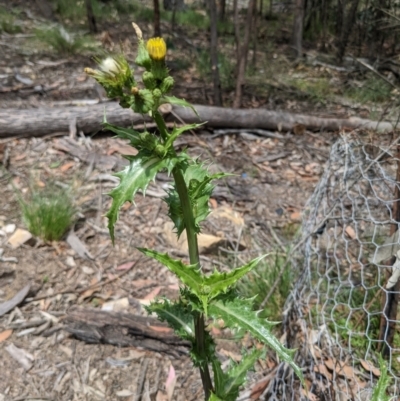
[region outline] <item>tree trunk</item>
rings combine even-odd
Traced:
[[[338,47],[337,58],[340,64],[343,60],[343,59],[348,43],[349,38],[355,21],[357,9],[358,8],[359,0],[353,0],[350,7],[347,18],[345,19],[345,23],[342,30]]]
[[[253,48],[252,67],[255,71],[256,68],[257,62],[257,54],[258,34],[258,21],[259,17],[257,14],[257,1],[254,1],[253,16],[253,23],[252,34]]]
[[[173,11],[174,9],[178,11],[183,11],[185,6],[184,1],[185,0],[163,0],[163,4],[164,10],[169,11]]]
[[[54,21],[56,20],[52,6],[49,1],[50,0],[36,0],[36,5],[40,11],[41,15],[47,19]]]
[[[225,20],[226,8],[226,0],[219,0],[218,7],[218,17],[220,21],[224,21]]]
[[[337,9],[336,28],[336,36],[339,38],[341,34],[344,22],[344,7],[343,0],[337,0]]]
[[[256,0],[249,0],[244,37],[240,52],[238,63],[238,68],[236,80],[236,85],[235,96],[233,106],[235,108],[240,108],[242,101],[242,95],[245,77],[245,72],[246,72],[248,52],[253,15],[254,8],[254,4]]]
[[[85,0],[86,9],[88,24],[90,33],[92,33],[93,34],[98,32],[97,28],[96,21],[93,11],[92,2],[92,0]]]
[[[239,13],[238,0],[234,0],[233,6],[234,10],[234,28],[235,36],[236,54],[236,58],[237,62],[239,60],[240,50],[240,28]],[[237,76],[237,72],[236,70],[236,74]]]
[[[296,58],[302,58],[302,45],[303,31],[304,9],[304,0],[296,0],[295,9],[295,13],[293,31],[293,39],[294,47],[296,54]]]
[[[222,106],[222,99],[220,79],[219,75],[218,60],[218,40],[217,21],[217,17],[216,0],[209,0],[210,18],[210,28],[211,32],[210,49],[210,54],[212,75],[213,79],[214,99],[214,105],[218,106]]]
[[[160,9],[159,0],[153,0],[154,10],[154,36],[157,37],[161,37],[160,17]]]

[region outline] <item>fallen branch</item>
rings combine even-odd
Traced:
[[[64,329],[79,339],[89,343],[106,343],[123,347],[131,346],[138,347],[157,352],[164,352],[176,357],[183,354],[188,354],[190,343],[182,340],[174,334],[172,330],[155,318],[125,313],[102,311],[94,309],[82,308],[74,308],[69,311],[67,316],[64,321]]]
[[[123,109],[115,102],[109,102],[90,106],[74,107],[25,109],[0,109],[0,137],[18,137],[41,136],[53,134],[57,132],[64,133],[69,133],[71,128],[71,122],[76,123],[77,130],[86,133],[93,133],[102,130],[102,122],[105,114],[109,123],[121,126],[135,126],[150,121],[148,116],[133,113],[131,109]],[[315,131],[322,130],[337,131],[344,128],[351,129],[361,128],[383,132],[393,131],[394,127],[392,123],[367,120],[354,117],[348,119],[326,118],[262,109],[235,109],[198,105],[194,105],[200,117],[197,117],[190,108],[174,107],[168,117],[168,121],[192,123],[202,121],[207,121],[207,126],[218,128],[237,128],[275,130],[286,132],[292,130],[297,125],[302,124],[306,129]]]

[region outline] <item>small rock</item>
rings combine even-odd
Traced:
[[[27,242],[31,239],[32,239],[32,235],[29,231],[21,229],[17,229],[14,233],[9,239],[8,242],[13,249],[15,249],[19,247],[23,244]]]
[[[127,297],[107,302],[102,305],[102,310],[119,312],[126,311],[129,307],[129,299]]]
[[[66,261],[67,262],[65,262],[67,266],[72,268],[77,266],[76,265],[74,258],[71,256],[67,256]]]
[[[16,229],[16,225],[14,224],[7,224],[4,228],[4,230],[6,234],[10,234],[14,233],[15,229]]]
[[[85,274],[90,275],[95,273],[94,269],[91,268],[87,266],[82,266],[82,270]]]

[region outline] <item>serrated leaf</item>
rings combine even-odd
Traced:
[[[275,324],[264,319],[259,318],[256,312],[252,310],[251,305],[248,301],[239,298],[233,301],[223,302],[219,300],[213,301],[208,305],[208,310],[210,315],[216,318],[222,318],[227,326],[232,327],[240,327],[245,329],[251,333],[256,338],[274,350],[282,360],[288,363],[293,369],[298,377],[304,382],[303,376],[301,370],[295,363],[293,357],[295,350],[290,350],[283,346],[275,336],[270,331],[271,327]]]
[[[178,136],[185,132],[190,130],[195,129],[205,124],[203,123],[199,124],[193,123],[195,124],[189,124],[182,127],[176,128],[178,127],[174,127],[165,144],[166,148],[168,148],[173,145],[174,141],[178,138]]]
[[[208,203],[214,187],[211,183],[212,180],[219,179],[231,174],[220,173],[209,175],[207,169],[206,171],[201,164],[195,163],[194,164],[183,166],[185,182],[188,188],[189,196],[191,200],[197,233],[200,233],[200,223],[207,218],[210,212]],[[176,227],[178,237],[181,235],[185,228],[184,218],[179,196],[174,186],[172,189],[168,191],[168,196],[163,200],[168,204],[169,208],[168,214]]]
[[[189,310],[187,306],[180,302],[172,302],[166,298],[161,301],[159,300],[150,304],[146,309],[150,312],[156,313],[159,319],[168,323],[168,325],[182,338],[194,342],[194,327],[193,316]]]
[[[239,363],[231,362],[231,365],[225,373],[222,370],[219,360],[213,360],[212,364],[214,373],[215,389],[215,394],[221,399],[225,401],[235,401],[238,396],[240,387],[243,386],[246,380],[247,372],[254,367],[255,362],[260,358],[264,351],[255,349],[250,354],[245,355]]]
[[[111,207],[106,215],[109,220],[108,226],[113,244],[114,242],[114,227],[118,218],[119,210],[123,204],[127,201],[133,202],[133,199],[138,190],[142,190],[144,194],[149,183],[153,180],[158,172],[166,167],[170,161],[167,159],[162,160],[157,157],[144,155],[141,151],[136,156],[130,157],[130,165],[120,172],[115,174],[120,180],[119,185],[107,194],[113,198],[113,201]]]
[[[231,271],[227,273],[221,273],[217,271],[214,272],[208,276],[205,277],[203,281],[203,291],[206,290],[209,300],[220,294],[225,293],[242,277],[250,271],[267,255],[262,256],[254,259],[248,263]]]
[[[212,392],[208,400],[209,401],[225,401],[223,400],[213,393]]]
[[[200,295],[200,288],[202,280],[202,276],[199,270],[196,266],[188,265],[185,264],[179,260],[172,259],[168,254],[163,254],[156,251],[144,248],[139,248],[137,249],[147,256],[155,259],[161,263],[168,268],[171,272],[175,273],[182,282],[190,288],[192,292],[198,296]]]
[[[391,396],[387,395],[387,390],[391,380],[389,376],[388,375],[388,369],[386,363],[381,355],[379,355],[379,361],[381,374],[379,378],[378,382],[375,387],[372,396],[371,401],[387,401],[391,400]]]
[[[131,145],[134,147],[138,146],[140,143],[140,132],[137,131],[133,129],[120,127],[104,122],[103,124],[103,128],[108,130],[114,133],[120,138],[129,140]]]
[[[198,113],[192,105],[184,99],[181,99],[174,96],[163,96],[160,103],[168,103],[184,107],[188,107],[192,109],[195,114],[199,117]]]

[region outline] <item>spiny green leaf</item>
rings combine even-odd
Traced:
[[[227,326],[232,327],[240,327],[247,330],[256,338],[267,345],[276,352],[281,359],[289,364],[293,369],[302,382],[304,382],[303,376],[301,370],[295,363],[293,357],[295,350],[290,350],[283,346],[275,336],[271,333],[270,329],[275,323],[259,318],[256,312],[251,309],[252,304],[247,301],[239,298],[233,301],[223,302],[219,300],[213,301],[209,304],[208,308],[210,315],[216,318],[222,318]]]
[[[114,244],[114,227],[118,218],[119,210],[123,204],[127,201],[133,202],[133,199],[137,191],[141,189],[144,193],[149,184],[155,177],[158,172],[167,166],[170,161],[167,159],[162,160],[157,157],[144,155],[141,151],[137,155],[130,158],[131,162],[123,171],[115,174],[120,180],[119,185],[107,194],[113,198],[112,206],[106,215],[109,220],[108,226],[111,238]]]
[[[248,263],[231,271],[227,273],[221,273],[216,271],[204,278],[203,283],[203,291],[207,290],[208,299],[211,300],[216,296],[220,294],[225,293],[242,277],[254,268],[266,255],[262,256],[254,259]]]
[[[151,313],[152,312],[156,313],[159,319],[168,323],[181,338],[194,342],[194,328],[193,315],[186,305],[179,301],[177,302],[172,302],[166,298],[162,300],[157,300],[145,308]]]
[[[177,137],[183,133],[183,132],[198,128],[199,127],[203,125],[204,123],[199,124],[193,123],[195,124],[189,124],[182,127],[176,128],[178,127],[174,127],[165,145],[166,147],[167,148],[168,148],[173,145],[173,144]]]
[[[185,182],[188,188],[189,196],[191,200],[197,233],[200,233],[200,222],[206,219],[210,211],[208,203],[214,187],[211,183],[212,180],[219,179],[229,175],[224,173],[219,173],[211,175],[208,172],[201,164],[194,162],[193,164],[183,165],[181,166],[184,171],[184,176]],[[180,202],[179,196],[174,186],[172,189],[168,191],[168,196],[163,200],[168,204],[169,208],[168,215],[174,223],[178,237],[181,235],[185,228],[182,208]]]
[[[178,238],[179,238],[182,233],[185,229],[185,225],[183,213],[181,205],[179,195],[174,187],[167,191],[167,196],[163,200],[167,203],[168,207],[168,215],[174,224]]]
[[[387,401],[391,400],[391,396],[387,395],[387,390],[391,379],[388,375],[388,369],[386,363],[382,357],[383,356],[379,355],[379,360],[381,375],[379,378],[378,382],[374,389],[372,396],[371,401]]]
[[[104,122],[103,124],[103,128],[112,132],[113,132],[120,138],[129,140],[131,145],[134,147],[138,146],[140,143],[140,132],[137,131],[133,129],[120,127]]]
[[[231,365],[225,373],[222,370],[219,360],[213,360],[212,363],[214,373],[215,389],[215,394],[223,400],[226,401],[235,401],[238,396],[240,387],[244,384],[246,380],[247,372],[254,367],[255,362],[260,358],[264,351],[255,349],[250,354],[245,355],[239,363],[231,362]]]
[[[192,291],[194,293],[198,296],[200,295],[200,288],[202,277],[199,269],[195,266],[185,264],[179,260],[172,259],[168,254],[163,254],[156,251],[144,248],[139,248],[137,249],[146,255],[155,259],[161,263],[178,276],[184,284],[188,286]]]
[[[224,400],[223,400],[216,395],[217,394],[211,393],[210,397],[209,397],[208,401],[226,401]]]
[[[193,106],[190,103],[183,99],[178,98],[174,96],[163,96],[161,99],[160,104],[163,103],[168,103],[184,107],[188,107],[192,109],[195,114],[199,117],[198,113],[197,112]]]

